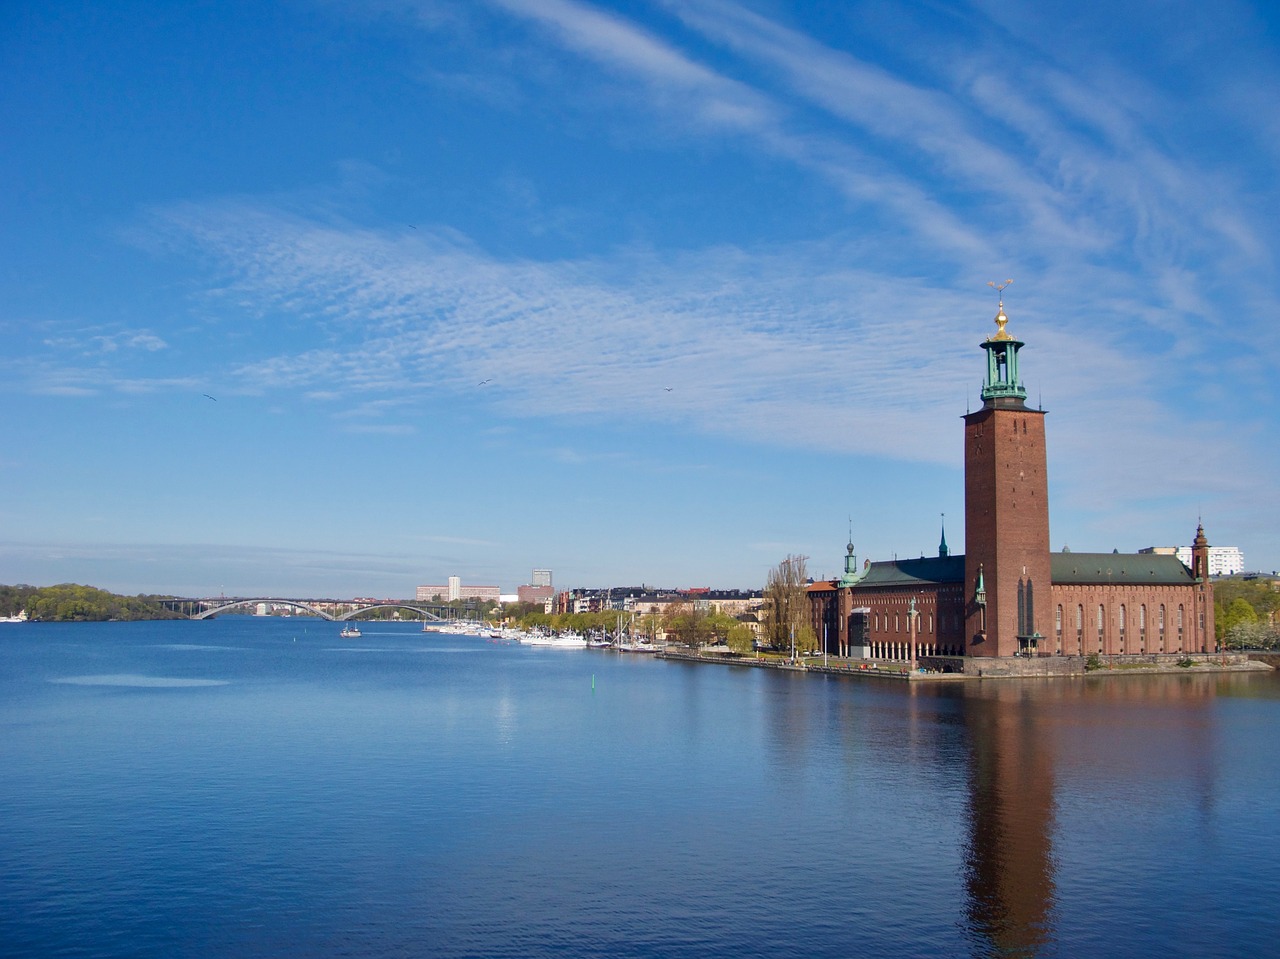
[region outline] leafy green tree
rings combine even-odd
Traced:
[[[25,608],[30,618],[52,621],[90,621],[164,619],[181,618],[181,614],[173,612],[162,605],[159,597],[138,596],[129,597],[78,584],[62,584],[49,587],[14,587],[0,586],[0,603],[4,603],[5,615],[12,615]]]
[[[1256,621],[1275,622],[1277,610],[1280,610],[1280,593],[1273,588],[1273,582],[1268,579],[1245,579],[1237,577],[1214,580],[1215,631],[1218,638],[1222,639],[1230,628],[1245,620],[1238,601],[1244,601],[1256,615]]]
[[[716,624],[705,610],[700,609],[693,602],[672,603],[665,612],[663,618],[663,629],[669,639],[690,646],[701,646],[712,642],[716,635]]]
[[[793,648],[798,652],[811,650],[817,646],[816,637],[809,623],[809,611],[806,590],[808,584],[807,557],[789,555],[769,572],[764,592],[765,628],[767,641],[776,648],[790,652]]]
[[[1221,628],[1223,637],[1227,636],[1237,627],[1241,625],[1253,625],[1257,623],[1259,618],[1253,606],[1243,597],[1232,599],[1222,612],[1222,619]]]
[[[734,625],[729,629],[725,637],[726,644],[736,653],[743,655],[749,655],[754,651],[755,632],[746,624],[734,621]]]

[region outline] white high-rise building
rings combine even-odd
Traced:
[[[1208,560],[1209,576],[1225,576],[1234,575],[1244,572],[1244,560],[1242,552],[1238,547],[1230,546],[1219,547],[1210,545]],[[1190,570],[1192,561],[1192,549],[1189,545],[1178,547],[1149,547],[1138,552],[1171,555],[1175,555]]]
[[[1242,552],[1238,547],[1230,546],[1219,547],[1210,545],[1209,552],[1209,576],[1235,575],[1244,572],[1244,561]],[[1190,568],[1192,555],[1191,546],[1177,548],[1178,559]]]

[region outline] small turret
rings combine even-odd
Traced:
[[[844,573],[838,584],[842,588],[854,585],[862,579],[864,571],[859,570],[854,545],[852,541],[852,532],[850,528],[850,536],[846,552]]]
[[[1192,565],[1191,570],[1194,577],[1198,580],[1207,580],[1209,576],[1209,545],[1201,522],[1197,528],[1197,532],[1192,545]]]

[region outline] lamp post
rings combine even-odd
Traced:
[[[909,668],[913,673],[916,668],[916,647],[917,621],[919,614],[917,610],[915,595],[910,597],[908,611],[909,637]]]

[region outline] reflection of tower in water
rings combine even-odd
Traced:
[[[1052,740],[1036,722],[1041,710],[1015,684],[964,697],[966,721],[970,737],[969,843],[966,853],[967,915],[971,931],[996,948],[996,953],[1005,956],[1033,956],[1050,941],[1054,886],[1051,836],[1054,822],[1054,792]]]
[[[1159,819],[1194,797],[1206,825],[1213,819],[1215,737],[1212,706],[1218,692],[1250,677],[1170,676],[1108,677],[1082,682],[984,683],[961,692],[969,747],[968,843],[965,852],[966,919],[980,955],[1035,956],[1054,949],[1058,883],[1070,889],[1071,877],[1055,878],[1058,863],[1052,850],[1060,804],[1087,798],[1088,806],[1068,805],[1061,816],[1077,830],[1085,823],[1111,837],[1103,855],[1108,859],[1123,846],[1126,830],[1156,828]],[[1094,811],[1124,806],[1126,816],[1093,818]]]

